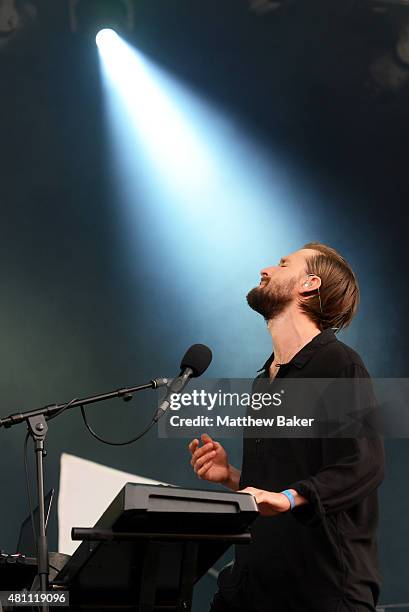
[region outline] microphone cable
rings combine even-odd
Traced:
[[[151,422],[139,433],[136,436],[129,440],[117,442],[107,440],[103,438],[93,430],[88,421],[86,416],[85,411],[83,406],[80,407],[83,420],[86,427],[89,432],[94,438],[103,443],[112,446],[124,446],[129,445],[137,441],[143,437],[152,427],[156,422],[154,418],[152,418]]]

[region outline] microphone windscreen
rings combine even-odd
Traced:
[[[193,371],[193,377],[201,376],[208,368],[212,360],[212,352],[206,345],[200,344],[193,344],[186,352],[181,362],[181,372],[186,368],[191,368]]]

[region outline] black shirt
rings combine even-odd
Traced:
[[[219,581],[220,589],[225,598],[244,609],[258,612],[291,611],[329,612],[333,610],[375,610],[379,592],[379,580],[376,537],[378,514],[377,489],[383,479],[384,465],[383,444],[378,436],[366,438],[286,438],[243,438],[243,460],[240,489],[250,486],[276,492],[292,487],[308,499],[309,503],[274,517],[258,517],[252,527],[252,544],[236,547],[236,560],[234,566],[223,572]],[[318,335],[287,364],[280,366],[276,378],[365,378],[369,375],[359,355],[349,347],[338,340],[330,328]],[[274,356],[272,355],[260,371],[259,377],[269,377],[269,368]]]

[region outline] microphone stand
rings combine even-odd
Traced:
[[[0,419],[0,427],[8,428],[26,421],[29,433],[33,440],[36,459],[36,476],[39,514],[38,523],[39,530],[37,538],[37,573],[40,587],[40,591],[49,591],[49,555],[45,523],[44,486],[44,472],[43,459],[46,455],[45,442],[48,430],[47,420],[57,416],[68,409],[121,397],[125,401],[130,401],[134,393],[151,388],[155,389],[159,387],[170,383],[172,379],[162,378],[156,378],[145,384],[129,388],[124,388],[111,392],[72,401],[67,404],[56,405],[48,405],[41,408],[20,413],[16,413]],[[49,605],[43,602],[39,607],[44,612],[49,612]]]

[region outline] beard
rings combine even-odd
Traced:
[[[293,300],[293,290],[296,283],[296,279],[292,279],[286,283],[280,285],[276,283],[273,284],[271,279],[267,285],[254,287],[246,296],[248,304],[252,309],[262,315],[266,321],[272,320],[282,313]]]

